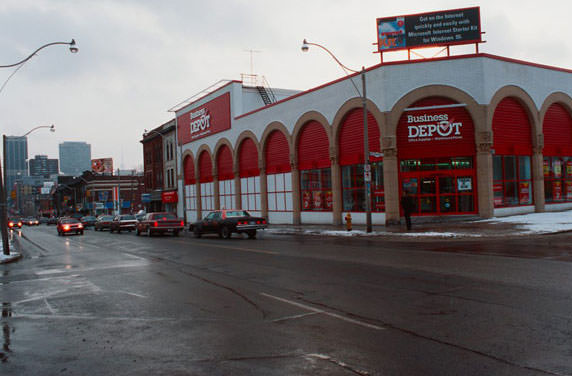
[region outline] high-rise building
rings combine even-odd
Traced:
[[[64,142],[59,145],[59,153],[60,171],[65,175],[79,176],[85,171],[91,171],[91,145],[84,142]]]
[[[28,156],[27,143],[27,137],[6,136],[5,143],[5,164],[4,166],[6,179],[5,184],[7,194],[9,195],[16,181],[28,175],[27,172],[28,170],[26,161]]]
[[[49,178],[53,175],[57,175],[59,172],[59,166],[58,159],[50,159],[45,155],[36,155],[34,158],[29,160],[29,164],[30,176]]]

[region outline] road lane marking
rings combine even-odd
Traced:
[[[246,248],[230,246],[211,244],[209,244],[201,242],[192,241],[189,243],[196,245],[200,245],[208,247],[228,249],[241,251],[245,252],[258,253],[272,255],[278,255],[279,253],[274,251],[262,250]],[[185,242],[186,245],[190,242]]]
[[[385,330],[385,328],[375,325],[371,324],[361,321],[353,319],[334,313],[312,307],[308,305],[303,304],[293,301],[279,297],[264,293],[260,293],[260,295],[288,304],[292,305],[296,307],[310,311],[318,314],[322,314],[344,321],[361,326],[372,329],[379,330]]]

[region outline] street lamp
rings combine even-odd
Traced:
[[[368,233],[372,232],[371,198],[371,169],[369,151],[368,129],[367,118],[367,100],[366,91],[365,68],[363,66],[360,72],[349,68],[340,62],[334,54],[325,47],[319,44],[311,43],[304,39],[301,48],[302,52],[307,52],[309,50],[309,46],[316,46],[327,52],[346,73],[348,75],[347,71],[357,74],[360,73],[362,81],[362,89],[361,93],[355,84],[351,76],[349,77],[352,84],[362,99],[363,115],[364,148],[364,178],[365,184],[364,188],[365,192],[366,220],[366,232]]]
[[[6,190],[4,186],[4,182],[2,180],[2,172],[0,166],[0,227],[1,227],[0,231],[2,235],[3,251],[5,255],[10,255],[7,228],[7,218],[6,195]],[[15,72],[12,73],[0,88],[0,92],[2,90],[7,82],[17,71],[22,65],[33,57],[39,51],[50,46],[57,45],[68,45],[70,53],[77,53],[79,50],[74,39],[69,42],[54,42],[46,44],[38,48],[27,57],[13,64],[4,65],[0,65],[0,68],[8,68],[18,66]],[[4,153],[5,155],[5,144],[6,136],[3,135]],[[50,131],[55,131],[53,124]],[[34,128],[31,131],[26,133],[26,135],[35,130]]]
[[[10,255],[10,250],[8,237],[7,222],[7,209],[6,188],[4,184],[6,177],[2,173],[2,168],[0,165],[0,225],[1,229],[0,229],[2,237],[3,251],[3,255]],[[55,124],[50,126],[40,126],[36,127],[25,133],[22,137],[25,137],[34,131],[43,128],[49,128],[51,132],[55,132]],[[4,133],[3,138],[4,168],[4,174],[6,174],[6,136]]]
[[[46,44],[42,46],[37,49],[27,57],[20,61],[16,63],[7,65],[0,65],[0,68],[7,68],[17,66],[21,64],[23,64],[33,57],[36,53],[45,48],[54,45],[69,45],[69,51],[72,53],[77,53],[79,50],[74,39],[72,39],[71,42],[54,42]]]

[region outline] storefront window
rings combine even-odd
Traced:
[[[305,170],[300,171],[301,192],[302,208],[303,211],[332,211],[333,199],[331,184],[331,168],[323,168],[325,169]]]
[[[493,180],[494,202],[495,207],[506,207],[532,204],[531,160],[529,156],[493,156]]]
[[[342,176],[342,187],[343,211],[362,212],[366,211],[365,205],[364,168],[364,164],[355,164],[357,165],[341,166]],[[371,208],[372,212],[383,212],[385,209],[383,175],[383,162],[371,162]]]
[[[401,185],[402,193],[406,192],[414,197],[416,206],[413,213],[420,215],[461,214],[475,212],[475,181],[472,157],[455,157],[453,158],[433,158],[413,160],[404,160],[400,162],[401,172]]]
[[[472,157],[456,157],[452,158],[437,158],[415,159],[403,160],[400,162],[401,172],[422,171],[447,170],[470,169],[474,168],[473,167]]]
[[[572,202],[572,157],[545,157],[543,169],[544,173],[544,177],[545,199],[547,203]]]

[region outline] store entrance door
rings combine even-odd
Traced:
[[[401,192],[407,192],[415,198],[416,206],[413,215],[427,216],[463,214],[471,214],[476,213],[476,195],[474,169],[429,170],[429,171],[418,170],[401,173]]]

